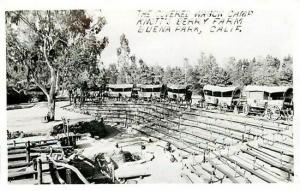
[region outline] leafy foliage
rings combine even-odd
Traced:
[[[100,37],[99,34],[106,22],[103,16],[92,17],[86,11],[80,10],[73,10],[69,11],[18,11],[6,12],[7,51],[7,81],[8,85],[13,85],[19,90],[27,86],[19,81],[28,81],[27,85],[34,83],[42,89],[47,96],[51,99],[55,91],[60,87],[72,90],[79,88],[83,91],[93,87],[102,87],[109,83],[160,84],[188,84],[193,85],[193,89],[198,89],[206,84],[219,85],[237,85],[241,86],[253,84],[262,85],[291,85],[293,82],[293,69],[292,71],[293,58],[290,56],[284,57],[282,61],[277,58],[270,56],[253,58],[252,60],[231,58],[221,66],[217,62],[216,58],[211,54],[206,54],[202,52],[197,64],[189,65],[189,61],[187,58],[183,60],[183,67],[168,67],[164,68],[157,65],[151,65],[131,52],[129,41],[124,33],[120,37],[120,44],[116,51],[116,63],[112,63],[106,68],[101,61],[101,53],[109,43],[107,37]],[[45,87],[50,87],[50,91]]]
[[[120,38],[120,46],[117,52],[118,60],[118,64],[109,65],[108,71],[113,70],[108,75],[111,80],[110,83],[125,83],[158,84],[188,84],[193,86],[192,88],[196,91],[205,85],[208,84],[223,86],[234,85],[242,86],[254,84],[259,85],[291,85],[293,76],[292,65],[293,60],[291,56],[287,56],[281,61],[277,58],[270,56],[254,58],[252,60],[242,59],[238,60],[231,56],[226,63],[224,63],[222,67],[218,64],[215,57],[211,54],[207,55],[202,52],[197,64],[195,65],[189,65],[189,61],[186,57],[183,61],[183,67],[169,67],[163,68],[159,66],[152,66],[145,63],[141,57],[136,65],[136,55],[130,55],[129,43],[124,33]]]
[[[99,40],[98,34],[107,21],[101,15],[96,18],[89,16],[87,12],[83,10],[70,10],[48,11],[16,11],[6,12],[6,36],[7,48],[7,75],[8,79],[13,85],[17,81],[26,79],[28,83],[33,83],[39,87],[48,98],[49,109],[53,116],[55,106],[53,101],[55,93],[60,85],[64,84],[68,88],[82,83],[83,81],[94,77],[88,75],[86,79],[81,76],[82,72],[95,73],[97,66],[97,62],[103,50],[108,44],[108,39],[105,37]],[[47,92],[47,87],[51,88]]]

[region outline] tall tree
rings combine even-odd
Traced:
[[[185,79],[184,70],[181,68],[177,66],[175,67],[168,67],[166,68],[166,72],[164,74],[163,82],[167,84],[169,83],[172,84],[185,84]]]
[[[245,59],[236,61],[237,60],[233,57],[230,57],[225,67],[225,71],[227,72],[230,77],[230,83],[235,84],[233,85],[238,85],[242,86],[251,84],[252,82],[252,72],[249,61]]]
[[[283,58],[283,62],[282,60],[280,67],[278,71],[278,76],[280,85],[292,85],[293,83],[293,59],[289,54],[287,57]]]
[[[265,58],[260,57],[256,59],[255,59],[253,63],[252,64],[252,71],[253,83],[257,85],[277,85],[279,84],[278,75],[278,71],[280,66],[280,62],[279,59],[276,58],[269,55]]]
[[[157,65],[156,65],[152,67],[154,75],[153,83],[156,84],[162,84],[164,74],[164,70],[161,66]]]
[[[43,92],[46,96],[48,101],[48,114],[49,120],[54,120],[55,112],[55,103],[54,98],[59,85],[59,80],[62,76],[67,79],[76,79],[82,71],[87,71],[95,65],[95,61],[107,44],[108,42],[107,37],[100,40],[96,37],[106,22],[104,16],[98,16],[95,18],[89,16],[87,12],[82,10],[74,10],[48,11],[16,11],[6,12],[6,32],[7,36],[6,40],[7,46],[7,71],[10,72],[12,68],[21,68],[13,71],[23,72],[23,77],[30,81],[34,82]],[[20,77],[11,73],[10,78],[18,78]],[[51,88],[48,91],[47,87]]]
[[[115,84],[117,83],[118,75],[119,77],[118,72],[117,65],[114,63],[110,63],[112,64],[109,64],[107,71],[108,82],[111,84]]]
[[[116,82],[121,83],[129,83],[131,79],[131,72],[129,67],[130,67],[131,60],[130,55],[130,51],[129,42],[124,33],[120,37],[120,47],[117,48],[117,55],[118,59],[117,64],[119,72],[118,81]]]
[[[150,67],[145,63],[143,59],[139,59],[138,64],[139,62],[139,79],[140,83],[145,84],[151,84],[152,82],[153,76],[153,72],[152,72]]]

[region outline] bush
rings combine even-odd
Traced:
[[[24,94],[24,92],[22,91],[19,93],[17,92],[11,88],[7,88],[7,104],[12,104],[27,103],[31,98],[31,96],[29,95]]]
[[[77,133],[82,134],[86,133],[90,133],[92,137],[97,136],[100,138],[105,137],[107,134],[107,130],[106,132],[105,126],[103,121],[91,120],[93,121],[85,122],[81,122],[83,121],[70,125],[69,128],[69,132]],[[59,125],[54,126],[52,130],[51,135],[56,135],[62,133],[64,133],[63,124],[59,124]]]

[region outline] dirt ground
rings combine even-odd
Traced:
[[[166,152],[163,147],[167,144],[163,141],[155,140],[152,142],[148,142],[149,138],[131,129],[127,129],[120,124],[114,123],[106,124],[106,129],[109,133],[106,137],[99,139],[95,139],[88,136],[85,136],[77,142],[78,152],[86,157],[91,159],[96,155],[100,153],[106,153],[110,155],[120,152],[120,150],[127,151],[140,156],[142,159],[147,159],[147,161],[142,163],[141,162],[133,163],[128,162],[119,165],[116,174],[151,174],[143,178],[139,177],[129,180],[128,183],[190,183],[188,179],[181,176],[182,173],[187,174],[192,178],[195,183],[200,183],[205,182],[203,178],[199,178],[194,174],[192,174],[183,168],[184,163],[196,159],[191,156],[182,162],[179,156],[183,153],[175,149],[175,153]],[[93,116],[67,111],[60,107],[68,105],[68,102],[58,102],[56,108],[56,121],[48,123],[41,123],[43,117],[47,112],[47,102],[43,102],[37,104],[31,108],[12,110],[7,110],[7,127],[9,131],[22,131],[28,133],[39,133],[45,136],[23,138],[22,141],[26,139],[42,139],[48,137],[48,133],[54,125],[61,123],[61,117],[69,118],[71,123],[82,121],[92,120]],[[240,147],[244,145],[244,142],[230,148],[231,152],[235,152],[235,150],[240,150]],[[284,132],[292,137],[292,130],[290,129]],[[229,122],[221,121],[222,125],[233,125]],[[172,155],[178,160],[174,162],[171,162]],[[146,148],[142,150],[141,145],[144,145]],[[150,161],[147,156],[153,156]],[[223,150],[225,151],[229,152],[229,148]],[[202,156],[198,156],[198,160],[200,160]],[[269,139],[274,138],[270,135]],[[117,143],[119,147],[115,147]],[[193,179],[193,175],[197,178]]]
[[[93,117],[89,115],[86,115],[78,113],[70,112],[62,109],[61,107],[69,104],[68,100],[63,102],[56,102],[56,108],[55,121],[47,123],[42,123],[42,119],[47,113],[47,102],[39,102],[34,106],[30,108],[11,110],[7,110],[7,130],[12,131],[10,132],[17,131],[22,131],[26,133],[36,133],[47,134],[52,127],[57,124],[61,123],[61,118],[64,117],[70,119],[70,123],[81,121],[91,120]]]
[[[91,158],[95,155],[102,152],[111,154],[120,151],[120,148],[116,148],[116,143],[126,144],[129,143],[129,145],[121,147],[123,151],[129,151],[137,154],[143,157],[146,153],[150,153],[154,155],[153,160],[138,165],[138,168],[133,168],[129,166],[120,166],[121,171],[127,171],[128,168],[131,173],[147,172],[152,175],[142,178],[133,179],[133,183],[182,183],[186,182],[180,175],[182,164],[179,162],[170,163],[171,154],[167,152],[164,152],[163,148],[157,145],[163,145],[166,143],[158,142],[149,143],[143,142],[146,147],[146,150],[141,150],[141,143],[130,145],[130,142],[134,143],[133,139],[142,139],[147,140],[144,136],[130,132],[130,133],[125,131],[121,132],[118,128],[107,126],[107,129],[109,133],[106,137],[98,140],[91,138],[87,136],[78,142],[79,150],[84,156]],[[62,109],[61,107],[68,104],[68,102],[58,102],[56,106],[56,121],[48,123],[41,123],[43,117],[47,112],[47,102],[41,102],[30,108],[11,110],[7,110],[7,129],[12,132],[15,131],[22,131],[28,133],[43,134],[43,136],[30,137],[18,139],[18,141],[34,140],[35,139],[40,140],[49,138],[48,133],[54,125],[61,123],[61,117],[70,118],[70,122],[84,121],[93,119],[92,116],[71,112]]]

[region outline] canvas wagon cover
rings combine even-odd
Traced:
[[[286,92],[290,89],[292,89],[291,87],[287,86],[246,86],[245,88],[244,86],[244,91],[251,92],[256,92],[254,91],[263,92],[273,93],[280,92]]]
[[[172,84],[168,84],[167,87],[173,90],[177,90],[186,89],[187,87],[187,85],[180,85]]]
[[[163,86],[161,85],[141,85],[140,87],[144,89],[151,89],[154,88],[152,89],[156,88],[160,88]]]
[[[117,88],[123,88],[121,89],[128,88],[133,88],[133,84],[108,84],[108,88],[116,89]]]
[[[234,91],[240,88],[237,86],[229,86],[225,87],[217,86],[209,85],[205,85],[203,88],[203,90],[207,90],[215,92],[216,91],[221,92],[225,92]]]

